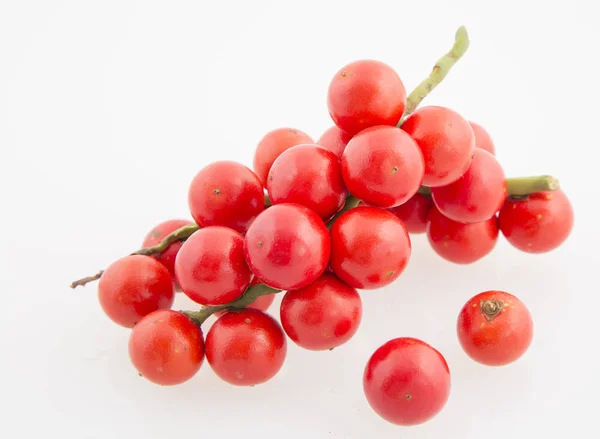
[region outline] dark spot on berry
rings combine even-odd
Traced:
[[[475,155],[476,154],[472,154],[471,158],[474,159]]]
[[[272,174],[271,175],[270,174],[268,178],[271,182],[273,179],[273,178]]]
[[[347,72],[345,71],[344,70],[341,74],[342,77],[346,77],[347,76]]]
[[[329,348],[329,351],[333,351],[334,350],[333,346],[332,348]]]
[[[263,243],[262,241],[258,241],[257,244],[258,247],[262,247]]]
[[[243,321],[247,324],[250,324],[251,323],[251,319],[249,318],[247,318]]]
[[[413,397],[411,395],[407,393],[405,396],[407,400],[409,400]]]
[[[393,169],[392,173],[394,174],[398,171],[398,167],[396,166],[394,166]]]
[[[142,374],[138,372],[138,376],[140,377],[144,377],[143,376]]]
[[[391,270],[387,272],[387,275],[391,277],[394,273],[394,272],[395,271]]]
[[[216,195],[220,194],[221,190],[220,192],[220,189],[214,189],[213,193]]]

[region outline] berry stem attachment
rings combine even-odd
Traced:
[[[327,224],[327,228],[330,230],[335,220],[345,212],[351,209],[356,207],[360,203],[359,199],[352,195],[348,195],[344,206],[340,211],[336,213],[333,217]]]
[[[560,186],[558,179],[545,175],[547,176],[527,177],[513,178],[507,179],[507,192],[510,197],[523,197],[533,193],[558,190]]]

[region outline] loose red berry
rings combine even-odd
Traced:
[[[211,327],[206,338],[206,350],[207,360],[216,374],[225,381],[231,384],[239,386],[251,386],[263,383],[271,379],[280,369],[284,362],[287,350],[286,338],[280,325],[275,319],[261,311],[254,309],[246,309],[239,311],[230,311],[219,318]]]
[[[264,210],[264,191],[261,183],[257,176],[248,168],[236,162],[230,161],[219,161],[211,164],[202,169],[194,178],[190,187],[188,197],[190,211],[197,224],[202,227],[206,227],[215,225],[228,227],[238,231],[243,234],[256,216]]]
[[[218,226],[212,226],[199,230],[186,240],[178,254],[175,266],[176,278],[184,293],[192,300],[203,305],[219,305],[226,304],[240,297],[249,285],[251,273],[244,257],[244,239],[241,234],[229,228]]]
[[[429,242],[436,253],[446,260],[459,264],[469,264],[481,259],[492,251],[496,244],[499,232],[498,223],[496,216],[484,221],[475,223],[460,223],[447,218],[434,207],[430,213],[427,229],[427,235]]]
[[[548,252],[560,246],[570,236],[574,222],[574,213],[570,201],[562,190],[556,190],[531,194],[525,199],[517,200],[507,199],[499,214],[500,229],[510,244],[524,252],[533,253],[543,253]]]
[[[129,356],[133,365],[143,377],[154,383],[161,385],[173,385],[180,384],[192,378],[199,371],[204,359],[204,341],[200,329],[182,313],[169,310],[160,310],[152,313],[141,319],[133,329],[129,339]]]
[[[527,350],[531,343],[533,336],[533,324],[530,313],[524,304],[516,297],[508,293],[500,291],[488,291],[479,294],[470,299],[464,306],[459,315],[457,325],[458,338],[462,347],[469,357],[480,363],[491,366],[499,366],[511,363],[520,358]]]
[[[325,225],[318,215],[306,207],[295,204],[279,204],[271,207],[263,212],[255,221],[246,234],[244,246],[246,258],[252,271],[261,282],[273,288],[285,290],[301,288],[315,281],[324,271],[329,260],[331,248],[329,234]]]
[[[393,126],[397,124],[404,112],[407,97],[404,85],[397,73],[388,65],[379,61],[371,60],[359,60],[345,66],[336,73],[329,86],[327,103],[330,115],[335,124],[344,131],[352,135],[372,126],[383,125]]]
[[[318,351],[332,349],[341,345],[351,339],[358,329],[362,315],[362,303],[359,295],[355,289],[347,285],[332,274],[325,273],[312,284],[300,289],[288,291],[283,298],[280,309],[281,322],[288,337],[298,345],[306,349]]]
[[[405,226],[397,217],[388,211],[368,206],[360,206],[345,212],[336,219],[331,228],[331,268],[338,277],[352,287],[366,290],[380,288],[391,283],[400,276],[407,264],[411,253],[411,242]]]
[[[495,215],[500,209],[506,197],[506,179],[502,168],[493,155],[482,149],[475,149],[474,157],[468,170],[456,181],[446,186],[432,188],[432,197],[435,204],[442,213],[449,218],[459,222],[469,223],[485,221]]]
[[[474,122],[470,121],[471,126],[475,137],[475,144],[477,148],[483,149],[487,151],[494,156],[496,152],[494,144],[492,139],[489,133],[480,125]]]
[[[432,208],[433,204],[431,197],[417,192],[415,195],[402,205],[389,209],[389,211],[398,217],[405,225],[409,233],[418,234],[425,233],[427,225],[427,221],[429,213]]]
[[[174,300],[174,291],[173,280],[165,266],[151,257],[138,255],[130,255],[116,261],[105,270],[99,282],[98,293],[100,304],[106,314],[116,323],[125,327],[131,328],[143,317],[157,310],[170,308]]]
[[[379,207],[391,207],[399,205],[405,202],[415,194],[419,188],[423,179],[424,167],[423,157],[418,146],[412,138],[403,131],[395,127],[379,126],[366,129],[352,138],[345,150],[342,157],[342,174],[344,182],[351,193],[369,205]]]
[[[322,146],[331,151],[340,159],[346,146],[352,137],[353,136],[342,130],[338,127],[334,125],[325,131],[318,140],[317,144]]]
[[[458,179],[469,167],[475,147],[475,137],[472,129],[468,122],[457,113],[447,108],[436,106],[429,106],[418,109],[406,119],[402,126],[402,130],[406,131],[418,144],[424,157],[425,167],[423,185],[434,187],[447,185]]]
[[[260,141],[256,149],[253,161],[253,167],[256,174],[260,179],[264,187],[266,187],[268,174],[273,163],[284,151],[294,146],[302,144],[315,144],[314,140],[305,133],[299,130],[291,128],[280,128],[269,132]]]
[[[389,341],[376,350],[369,360],[364,371],[363,384],[365,395],[369,404],[377,414],[387,421],[396,425],[409,426],[421,424],[433,418],[443,409],[449,397],[451,386],[450,372],[446,360],[437,350],[420,340],[409,338],[398,338]]]
[[[347,191],[342,180],[341,167],[337,157],[334,153],[318,145],[297,145],[283,152],[274,162],[269,173],[267,188],[272,204],[291,203],[299,204],[307,207],[315,212],[324,220],[331,218],[344,204],[347,195]]]

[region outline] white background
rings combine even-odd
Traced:
[[[2,0],[0,8],[0,142],[1,240],[0,286],[4,307],[0,320],[0,437],[13,438],[52,436],[67,438],[251,437],[274,438],[531,438],[556,433],[580,437],[594,429],[598,405],[598,240],[597,224],[599,31],[595,1],[298,1],[44,1]],[[250,165],[255,145],[266,131],[285,125],[305,130],[316,139],[331,124],[326,107],[326,89],[333,74],[346,63],[361,58],[376,58],[395,66],[409,91],[428,74],[435,61],[451,46],[457,26],[465,24],[473,41],[467,55],[424,103],[446,105],[485,126],[494,137],[500,160],[509,176],[552,174],[560,179],[575,208],[576,224],[570,240],[556,252],[540,256],[524,255],[501,240],[493,254],[472,266],[455,266],[440,259],[429,249],[423,235],[413,239],[413,257],[404,274],[389,288],[363,293],[364,317],[360,332],[344,347],[325,353],[306,352],[291,344],[283,371],[266,385],[237,389],[217,380],[206,362],[195,379],[179,387],[161,388],[140,379],[127,358],[128,330],[113,325],[98,307],[95,285],[73,291],[67,287],[71,280],[94,272],[136,248],[152,225],[170,217],[187,217],[187,186],[196,172],[211,161],[231,158]],[[381,420],[368,406],[362,392],[362,372],[369,355],[386,340],[401,336],[421,337],[445,354],[452,373],[452,393],[446,408],[431,423],[404,429]],[[486,289],[504,289],[526,302],[535,319],[535,340],[525,357],[511,366],[490,369],[470,361],[460,349],[454,332],[457,313],[468,298]],[[179,296],[176,309],[194,306]]]

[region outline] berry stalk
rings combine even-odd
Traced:
[[[560,189],[560,185],[558,179],[552,176],[545,175],[543,176],[519,177],[507,178],[507,196],[513,198],[522,198],[532,194],[548,191],[554,191]],[[431,188],[422,185],[417,192],[423,195],[431,196]]]

